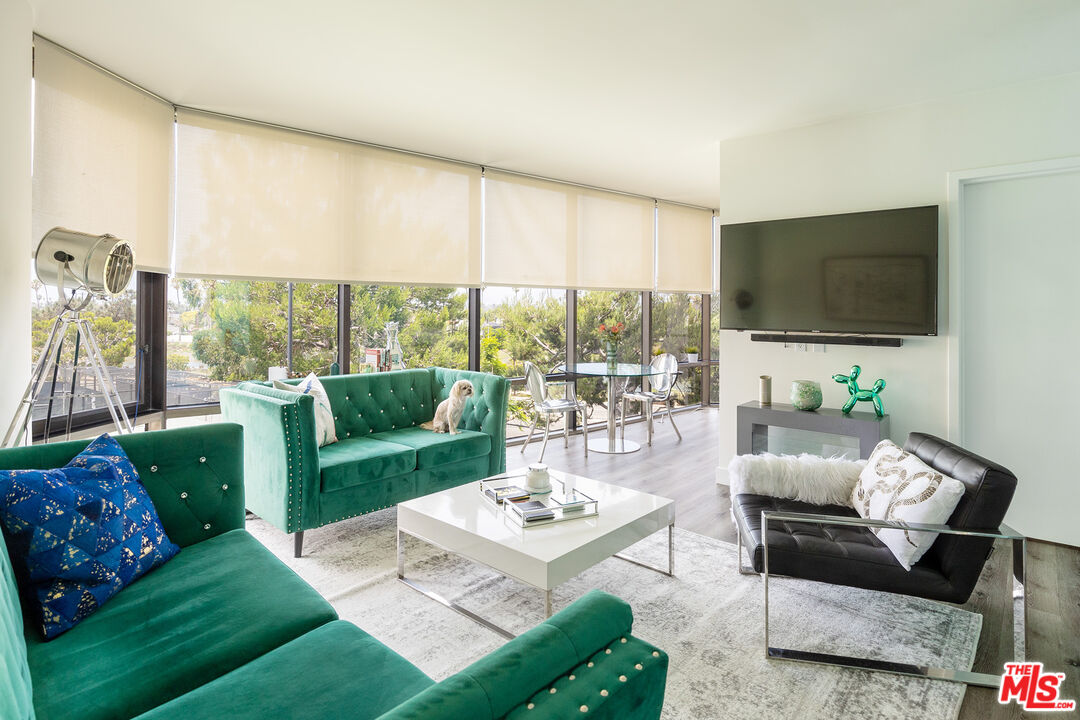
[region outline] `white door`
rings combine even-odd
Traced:
[[[963,446],[1011,469],[1020,480],[1006,522],[1030,537],[1080,546],[1080,166],[1066,171],[965,182],[959,186],[961,216],[959,317],[959,441]]]

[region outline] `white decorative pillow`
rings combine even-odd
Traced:
[[[874,449],[852,492],[851,503],[861,517],[869,519],[927,524],[945,524],[966,490],[962,482],[934,470],[917,457],[907,452],[889,440],[883,440]],[[892,529],[874,529],[875,534],[890,550],[902,566],[908,571],[921,558],[937,538],[938,533]]]
[[[319,448],[338,441],[336,434],[333,415],[328,396],[323,385],[315,374],[311,373],[297,385],[288,384],[277,380],[273,381],[273,386],[278,389],[304,394],[310,394],[314,399],[315,430]]]

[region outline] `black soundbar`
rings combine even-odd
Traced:
[[[902,338],[896,337],[886,337],[847,335],[807,334],[776,333],[751,333],[751,340],[757,342],[848,345],[882,347],[901,347],[903,342]]]

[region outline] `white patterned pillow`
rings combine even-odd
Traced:
[[[934,470],[917,457],[907,452],[889,440],[884,440],[875,447],[852,492],[852,505],[861,517],[868,519],[928,524],[945,524],[952,514],[965,491],[965,486],[959,481]],[[874,529],[875,534],[890,550],[902,566],[908,571],[921,558],[937,538],[938,533],[892,529]]]
[[[328,396],[323,385],[315,374],[311,373],[297,385],[293,385],[276,380],[272,382],[275,388],[298,393],[311,395],[314,399],[314,411],[316,435],[319,447],[334,443],[338,441],[336,434],[333,415]]]

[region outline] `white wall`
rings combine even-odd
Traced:
[[[0,379],[0,434],[5,431],[28,379],[30,351],[30,319],[29,260],[31,209],[31,157],[30,153],[32,13],[27,0],[4,0],[0,5]]]
[[[757,397],[758,375],[773,375],[773,400],[785,401],[791,379],[813,379],[822,382],[825,406],[839,407],[847,393],[829,377],[859,363],[868,382],[883,376],[889,384],[882,397],[891,419],[891,436],[899,442],[913,429],[947,436],[950,386],[947,292],[947,172],[1076,155],[1080,153],[1080,73],[1038,81],[766,135],[729,141],[720,145],[721,194],[714,200],[721,223],[933,204],[941,205],[941,236],[939,276],[939,337],[905,339],[903,349],[830,346],[825,354],[795,352],[774,344],[750,342],[749,333],[720,332],[720,454],[722,466],[735,454],[735,406]]]

